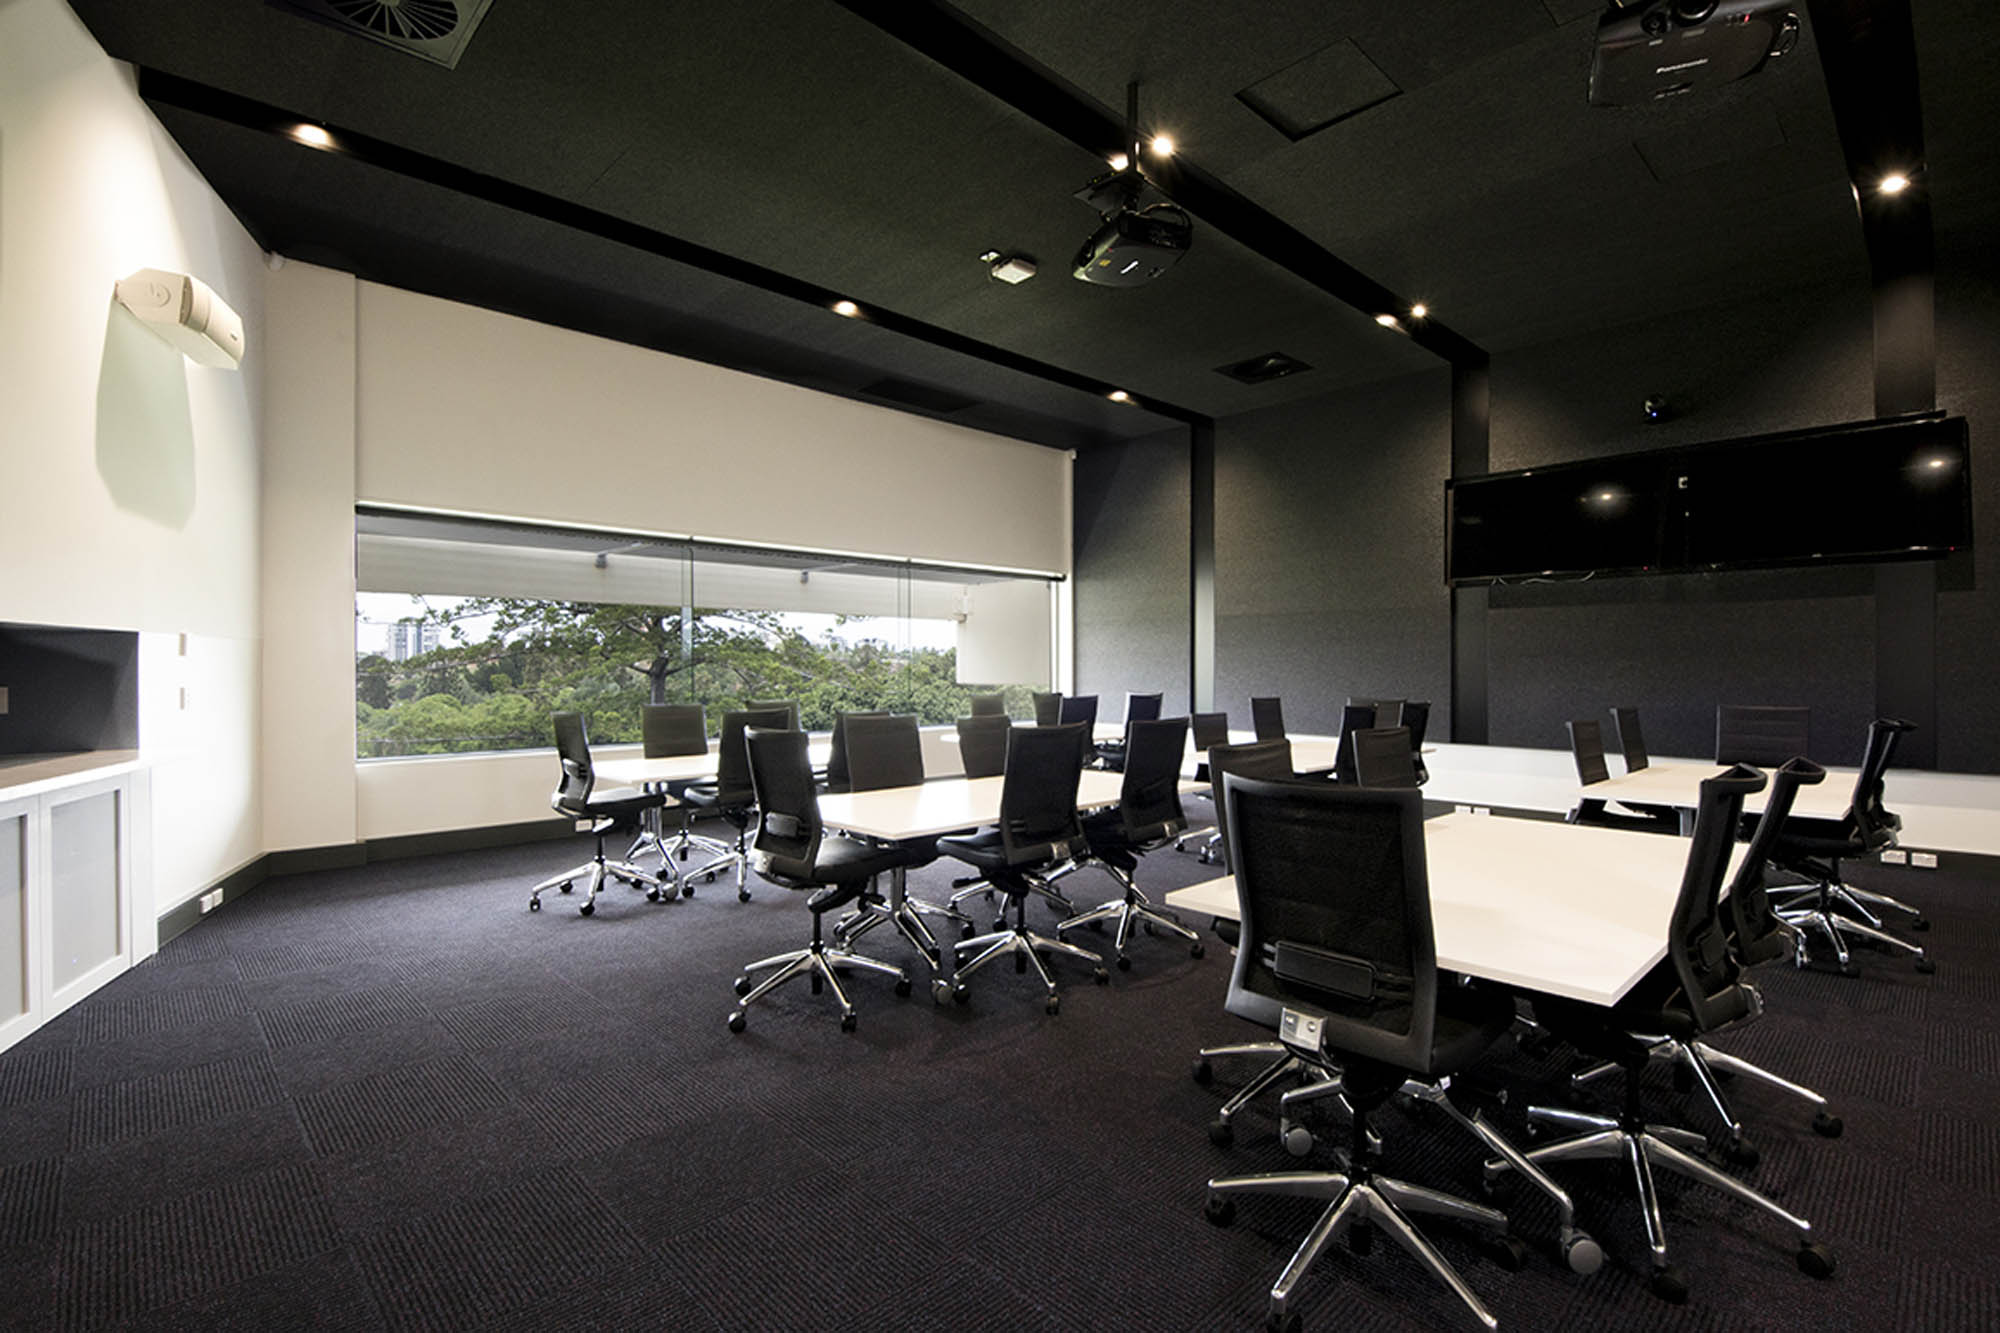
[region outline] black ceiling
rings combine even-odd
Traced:
[[[493,0],[454,70],[249,0],[71,1],[108,53],[142,68],[142,91],[195,164],[265,247],[379,280],[1066,447],[1149,433],[1188,413],[1219,417],[1443,364],[1437,356],[1266,257],[1260,236],[1227,236],[1201,218],[1188,258],[1147,287],[1118,291],[1071,281],[1067,261],[1097,220],[1073,195],[1103,159],[833,1]],[[1614,111],[1584,101],[1598,0],[1259,0],[960,0],[954,10],[1009,56],[1121,118],[1128,81],[1140,81],[1142,122],[1174,133],[1190,167],[1391,291],[1426,303],[1453,333],[1494,351],[1831,276],[1867,295],[1867,261],[1810,25],[1797,50],[1750,80],[1670,103]],[[1934,216],[1940,233],[1983,239],[1998,232],[2000,16],[1980,0],[1914,2]],[[364,137],[385,152],[321,153],[267,131],[239,99]],[[1255,385],[1217,370],[1277,350],[1312,369]],[[989,248],[1034,257],[1041,273],[1016,288],[990,279],[978,257]],[[880,320],[840,319],[816,296],[848,295]],[[750,265],[751,282],[699,262],[703,249]],[[1124,387],[1161,411],[1106,402],[1106,386]]]

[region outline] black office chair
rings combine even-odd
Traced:
[[[1059,703],[1058,724],[1064,726],[1082,724],[1086,727],[1086,740],[1088,740],[1088,728],[1095,725],[1098,709],[1098,697],[1094,695],[1064,696]]]
[[[1452,1218],[1481,1228],[1508,1267],[1517,1267],[1526,1254],[1503,1213],[1487,1206],[1377,1174],[1368,1116],[1413,1079],[1442,1085],[1507,1032],[1513,1018],[1512,995],[1498,989],[1455,984],[1438,973],[1432,932],[1421,801],[1416,791],[1350,789],[1318,781],[1262,781],[1232,776],[1225,780],[1227,838],[1241,906],[1242,935],[1226,1001],[1229,1012],[1274,1030],[1289,1051],[1339,1066],[1340,1082],[1355,1110],[1348,1159],[1341,1170],[1273,1172],[1210,1180],[1206,1217],[1221,1226],[1233,1220],[1238,1196],[1263,1193],[1327,1200],[1326,1207],[1271,1289],[1268,1327],[1295,1328],[1294,1289],[1323,1249],[1344,1235],[1366,1236],[1379,1226],[1454,1292],[1487,1329],[1497,1323],[1446,1259],[1415,1229],[1410,1214]],[[1477,1134],[1484,1122],[1460,1117]]]
[[[1686,1277],[1670,1260],[1652,1173],[1661,1168],[1710,1185],[1791,1225],[1800,1236],[1797,1266],[1814,1277],[1828,1277],[1835,1267],[1832,1253],[1812,1239],[1812,1225],[1695,1154],[1707,1146],[1703,1136],[1681,1128],[1647,1123],[1641,1102],[1642,1076],[1659,1033],[1687,1043],[1755,1013],[1759,1001],[1730,951],[1720,913],[1720,896],[1745,797],[1765,787],[1764,774],[1741,764],[1702,783],[1696,823],[1669,928],[1667,958],[1613,1007],[1539,994],[1533,1002],[1538,1021],[1586,1053],[1618,1063],[1625,1071],[1625,1103],[1617,1116],[1530,1106],[1530,1122],[1561,1125],[1579,1130],[1574,1136],[1535,1148],[1526,1155],[1536,1165],[1601,1158],[1622,1159],[1630,1167],[1647,1229],[1652,1265],[1651,1290],[1675,1303],[1687,1298]],[[1488,1161],[1489,1180],[1512,1167],[1506,1161]]]
[[[1679,834],[1678,813],[1668,810],[1663,814],[1628,814],[1610,811],[1608,799],[1583,795],[1566,816],[1566,822],[1637,831]],[[1600,724],[1593,720],[1575,720],[1565,723],[1580,783],[1587,792],[1590,787],[1609,780],[1610,775],[1605,755]]]
[[[851,792],[862,792],[921,785],[926,779],[918,718],[913,714],[887,714],[879,716],[850,717],[846,735]],[[897,845],[905,852],[905,868],[916,868],[933,863],[939,856],[938,839],[934,836],[902,840]],[[905,911],[921,916],[944,917],[968,929],[971,920],[954,909],[905,895]],[[934,954],[936,945],[926,928],[912,942]]]
[[[1370,727],[1380,728],[1404,725],[1402,716],[1405,703],[1404,699],[1373,699],[1350,696],[1345,701],[1346,705],[1373,709],[1373,720]]]
[[[1795,706],[1760,706],[1717,705],[1715,763],[1725,765],[1740,763],[1775,769],[1791,757],[1810,754],[1810,708]]]
[[[1058,692],[1034,692],[1033,699],[1036,726],[1054,726],[1061,722],[1061,709],[1064,696]]]
[[[1778,906],[1778,916],[1802,932],[1810,927],[1832,944],[1842,971],[1855,972],[1846,937],[1855,936],[1914,956],[1916,971],[1931,974],[1937,967],[1924,948],[1889,932],[1875,909],[1893,910],[1909,915],[1913,929],[1926,930],[1930,924],[1919,909],[1890,896],[1844,883],[1841,868],[1843,859],[1875,854],[1896,844],[1902,820],[1883,805],[1884,778],[1900,736],[1916,727],[1900,719],[1878,718],[1872,722],[1849,808],[1840,820],[1793,816],[1779,831],[1771,858],[1781,870],[1803,877],[1808,883],[1795,891],[1777,890],[1789,899]],[[1802,945],[1798,960],[1802,966],[1808,958]]]
[[[1407,728],[1400,726],[1368,728],[1353,734],[1356,785],[1368,788],[1404,789],[1415,790],[1419,785]]]
[[[809,975],[814,994],[829,986],[842,1010],[841,1029],[852,1033],[857,1025],[856,1010],[841,983],[840,972],[855,969],[891,976],[898,996],[908,996],[913,988],[906,969],[841,948],[829,949],[822,942],[823,913],[855,901],[871,899],[870,881],[899,862],[900,851],[823,833],[805,734],[796,730],[752,728],[746,733],[745,748],[759,818],[754,853],[758,877],[783,888],[812,891],[807,903],[814,926],[808,947],[762,959],[745,966],[734,987],[742,1002],[727,1018],[730,1032],[744,1031],[748,1007],[795,976]],[[752,973],[777,969],[753,985]]]
[[[1204,757],[1197,762],[1193,776],[1195,781],[1210,782],[1210,777],[1206,753],[1215,746],[1229,744],[1229,725],[1227,712],[1196,712],[1191,715],[1192,747]],[[1200,842],[1199,858],[1206,865],[1219,858],[1219,836],[1213,824],[1190,827],[1175,839],[1174,850],[1183,852],[1190,843]],[[1211,791],[1203,790],[1195,795],[1205,802],[1211,799]]]
[[[765,713],[775,710],[783,710],[785,714],[784,729],[799,730],[800,706],[798,700],[773,699],[745,701],[744,710],[752,712]]]
[[[1792,759],[1772,774],[1769,795],[1725,897],[1724,931],[1728,947],[1745,970],[1792,952],[1797,933],[1773,913],[1764,884],[1771,850],[1793,806],[1798,787],[1822,782],[1826,770],[1802,757]],[[1812,1129],[1823,1136],[1837,1137],[1844,1127],[1840,1118],[1831,1114],[1825,1096],[1711,1045],[1705,1037],[1684,1041],[1672,1035],[1659,1035],[1650,1046],[1649,1059],[1673,1063],[1678,1087],[1699,1085],[1726,1126],[1730,1159],[1745,1166],[1756,1164],[1758,1154],[1724,1096],[1715,1072],[1749,1077],[1805,1100],[1815,1107]],[[1620,1068],[1616,1062],[1607,1061],[1571,1076],[1573,1086],[1581,1087]]]
[[[1007,713],[1004,694],[995,693],[973,695],[969,696],[969,714],[975,717],[996,716],[1005,717]]]
[[[1013,954],[1018,972],[1032,964],[1046,988],[1045,1012],[1056,1015],[1061,1007],[1056,985],[1042,957],[1052,953],[1090,962],[1096,983],[1106,984],[1109,975],[1098,954],[1030,931],[1025,924],[1025,902],[1039,875],[1087,852],[1075,802],[1089,736],[1088,725],[1016,728],[1010,734],[998,829],[939,840],[939,851],[976,867],[1006,894],[1015,912],[1013,926],[956,942],[957,951],[974,955],[955,970],[952,998],[961,1005],[968,1001],[967,979],[997,957]]]
[[[552,715],[560,767],[560,779],[549,800],[553,809],[574,820],[590,819],[596,844],[593,860],[545,879],[530,892],[529,911],[540,911],[540,894],[553,887],[563,894],[571,894],[576,880],[588,877],[588,893],[577,909],[586,918],[594,913],[597,896],[607,876],[644,890],[649,901],[658,901],[671,894],[659,878],[626,861],[605,858],[604,836],[615,827],[636,822],[645,812],[659,810],[669,799],[663,794],[630,787],[596,790],[585,721],[581,712],[558,712]]]
[[[1281,699],[1273,696],[1254,697],[1250,699],[1254,737],[1260,741],[1283,739],[1286,735]]]
[[[1126,950],[1136,924],[1143,924],[1147,934],[1164,933],[1188,940],[1190,957],[1201,958],[1206,950],[1198,933],[1152,907],[1133,877],[1141,855],[1167,845],[1186,827],[1178,792],[1180,770],[1187,746],[1188,719],[1128,721],[1125,763],[1119,805],[1086,818],[1083,824],[1091,861],[1106,871],[1123,890],[1123,896],[1076,914],[1055,927],[1059,940],[1070,930],[1086,925],[1101,930],[1103,921],[1115,919],[1115,964],[1121,971],[1131,968]]]
[[[641,709],[642,746],[645,758],[703,755],[708,751],[704,708],[697,704],[646,704]],[[664,868],[674,872],[673,860],[685,861],[694,846],[714,857],[728,852],[728,844],[693,833],[689,813],[680,800],[694,779],[683,779],[662,784],[680,814],[679,824],[670,843],[664,840],[664,809],[645,826],[625,855],[632,860],[648,843],[659,848]]]
[[[842,793],[848,791],[850,782],[847,743],[847,725],[850,718],[877,718],[889,716],[888,712],[878,711],[837,712],[830,736],[829,758],[826,767],[825,790],[831,793]]]
[[[717,778],[714,784],[695,784],[686,790],[683,800],[692,810],[716,814],[738,831],[735,839],[720,855],[683,875],[683,895],[693,897],[693,879],[699,875],[712,884],[722,868],[734,867],[738,900],[748,902],[751,896],[744,879],[748,858],[746,839],[755,812],[755,796],[744,737],[749,728],[789,730],[786,711],[781,707],[767,710],[733,710],[724,713],[717,759]]]
[[[1159,720],[1161,715],[1163,695],[1159,693],[1138,693],[1128,692],[1126,696],[1124,722]],[[1098,758],[1102,766],[1115,771],[1122,770],[1126,751],[1126,741],[1122,737],[1118,740],[1099,742],[1096,747]]]
[[[1641,771],[1649,767],[1649,758],[1640,725],[1637,708],[1613,706],[1610,710],[1615,731],[1628,773]]]
[[[1374,728],[1376,712],[1373,704],[1348,704],[1343,706],[1340,729],[1336,739],[1335,763],[1332,778],[1337,783],[1353,785],[1358,782],[1355,752],[1355,738],[1360,732]]]
[[[1406,701],[1402,706],[1400,723],[1409,733],[1413,766],[1420,786],[1428,781],[1429,775],[1422,752],[1427,730],[1430,707],[1430,701]]]
[[[957,720],[961,764],[966,778],[998,777],[1004,773],[1009,733],[1012,729],[1012,720],[1005,716],[978,715]]]

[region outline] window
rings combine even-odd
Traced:
[[[700,702],[713,735],[724,712],[754,699],[796,699],[807,730],[828,730],[840,711],[870,709],[915,713],[922,724],[944,724],[968,712],[971,693],[1003,691],[1012,714],[1032,717],[1030,694],[1053,678],[1052,585],[1048,578],[846,555],[745,548],[650,536],[563,529],[364,509],[357,518],[356,750],[364,758],[539,748],[551,744],[550,713],[570,708],[586,714],[593,743],[636,742],[646,702]]]

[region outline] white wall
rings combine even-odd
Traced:
[[[252,242],[137,98],[130,69],[108,59],[61,0],[14,0],[0,5],[0,500],[0,620],[140,630],[140,739],[158,774],[152,786],[153,904],[160,911],[191,897],[262,850],[257,772],[260,368],[263,334],[260,255]],[[192,273],[244,316],[249,353],[239,373],[195,367],[111,301],[114,281],[145,266]]]

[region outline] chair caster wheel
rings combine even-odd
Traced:
[[[648,901],[657,903],[661,901],[662,895],[658,889],[648,889],[645,895]]]
[[[1213,1082],[1213,1071],[1211,1062],[1207,1058],[1197,1057],[1192,1064],[1191,1076],[1198,1085],[1207,1086]]]
[[[1814,1132],[1824,1137],[1833,1138],[1839,1137],[1845,1128],[1841,1118],[1823,1111],[1815,1113],[1811,1126]]]
[[[1926,917],[1919,916],[1912,921],[1910,925],[1911,929],[1919,932],[1928,931],[1931,927],[1931,921]]]
[[[541,910],[541,905],[537,898],[531,898],[528,905],[529,912],[537,912]]]
[[[1230,1123],[1225,1120],[1218,1119],[1211,1122],[1208,1128],[1208,1136],[1212,1144],[1221,1147],[1229,1147],[1233,1142],[1233,1129]]]
[[[737,978],[733,984],[734,993],[739,997],[747,996],[752,988],[752,981],[746,974]]]
[[[1281,1315],[1273,1313],[1267,1315],[1265,1326],[1268,1333],[1300,1333],[1302,1326],[1301,1316],[1295,1312],[1289,1312]]]
[[[728,1030],[733,1033],[742,1033],[746,1026],[746,1019],[743,1011],[739,1010],[731,1013],[728,1019]]]
[[[1205,1202],[1203,1213],[1205,1220],[1216,1226],[1225,1227],[1233,1223],[1236,1209],[1233,1199],[1226,1195],[1211,1194]]]
[[[695,888],[691,880],[683,883],[681,890],[682,898],[691,899],[695,896]]]
[[[970,995],[969,990],[963,983],[955,983],[951,990],[951,997],[954,1004],[963,1007],[969,1004]]]
[[[1562,1240],[1560,1250],[1563,1260],[1573,1273],[1586,1276],[1595,1273],[1603,1265],[1604,1255],[1602,1249],[1592,1238],[1581,1232],[1573,1232]]]
[[[1760,1150],[1752,1143],[1738,1139],[1727,1143],[1723,1150],[1724,1157],[1732,1165],[1744,1168],[1754,1168],[1761,1159]]]
[[[737,895],[740,903],[745,903],[751,901],[751,893],[746,889],[739,889]]]
[[[1004,917],[996,917],[993,922],[991,928],[992,932],[1001,932],[1007,929],[1006,923]]]
[[[1190,945],[1189,952],[1190,958],[1199,960],[1205,956],[1205,947],[1203,943],[1197,940]]]
[[[1045,1013],[1052,1016],[1058,1014],[1060,1010],[1060,1002],[1058,997],[1052,996],[1045,1001]]]
[[[905,975],[898,979],[894,987],[894,992],[898,998],[906,998],[912,994],[913,986],[909,977]]]
[[[961,927],[960,939],[970,939],[974,937],[976,933],[975,927],[968,922]]]
[[[1280,1126],[1280,1138],[1286,1150],[1291,1156],[1302,1158],[1310,1154],[1315,1142],[1312,1132],[1303,1126],[1293,1124]]]
[[[852,1033],[856,1031],[858,1024],[857,1016],[851,1012],[843,1015],[840,1021],[840,1030],[844,1033]]]
[[[578,910],[580,916],[588,917],[594,914],[594,902],[586,901],[579,905]]]
[[[558,891],[562,894],[567,895],[571,893],[573,889],[572,883],[565,881],[558,885]]]
[[[1826,1246],[1815,1242],[1809,1242],[1801,1247],[1796,1259],[1799,1270],[1817,1279],[1825,1279],[1832,1275],[1836,1267],[1834,1255]]]
[[[1107,985],[1110,979],[1109,971],[1100,965],[1093,971],[1093,980],[1096,985],[1103,986]],[[1126,964],[1126,960],[1120,958],[1121,967]]]
[[[1131,962],[1128,957],[1121,955],[1116,958],[1116,966],[1121,971],[1129,971],[1131,967]]]
[[[1842,976],[1853,978],[1861,976],[1861,967],[1856,963],[1850,961],[1840,964],[1838,971]]]
[[[1937,965],[1935,961],[1927,956],[1916,958],[1915,969],[1919,974],[1934,974],[1937,970]]]
[[[1495,1263],[1507,1272],[1519,1272],[1527,1261],[1528,1247],[1521,1239],[1509,1233],[1490,1239],[1484,1247]]]
[[[1667,1265],[1654,1270],[1648,1282],[1649,1290],[1657,1297],[1671,1304],[1684,1304],[1688,1298],[1689,1290],[1686,1278],[1677,1266]]]

